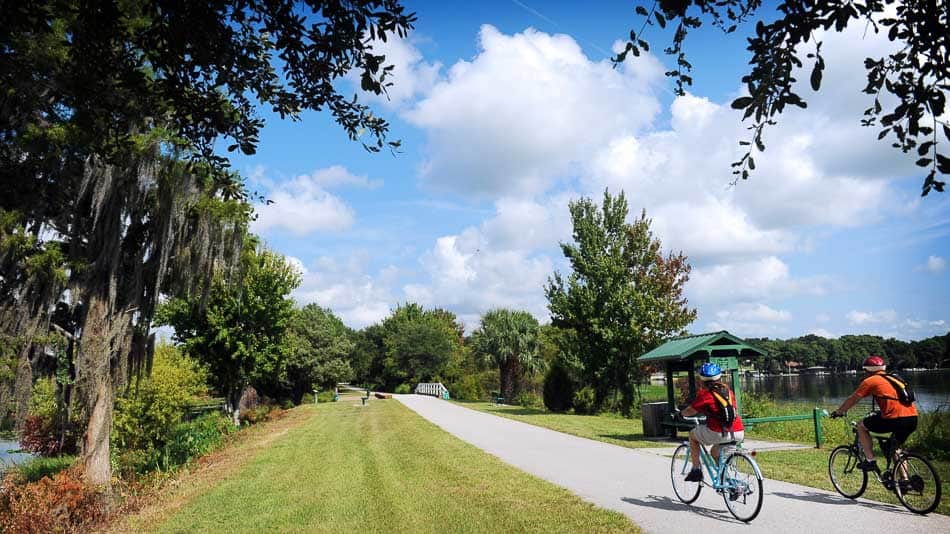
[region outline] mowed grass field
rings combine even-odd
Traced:
[[[442,431],[395,400],[371,399],[364,408],[357,395],[343,396],[339,402],[297,407],[309,414],[305,421],[268,445],[242,467],[148,528],[158,532],[559,532],[638,532],[638,528],[621,514],[597,508],[564,489],[520,471]]]

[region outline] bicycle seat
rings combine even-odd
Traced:
[[[719,443],[720,446],[733,446],[738,445],[739,442],[737,440],[733,440],[728,442]]]

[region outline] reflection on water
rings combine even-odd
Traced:
[[[743,391],[751,393],[767,393],[780,401],[804,401],[831,409],[839,404],[852,393],[864,377],[864,373],[854,374],[803,375],[782,376],[743,377]],[[913,372],[900,373],[908,382],[915,391],[918,408],[927,411],[934,410],[942,405],[946,405],[944,409],[950,409],[950,369],[937,371]]]

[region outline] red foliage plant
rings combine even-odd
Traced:
[[[87,484],[82,480],[81,471],[75,468],[63,471],[52,477],[45,477],[34,483],[22,484],[15,474],[7,476],[0,485],[0,530],[6,534],[21,534],[40,532],[77,532],[88,531],[107,517],[107,500],[101,491]]]
[[[20,440],[22,448],[30,452],[43,456],[54,456],[60,453],[60,440],[55,428],[51,421],[47,418],[39,416],[28,416],[24,422],[23,427],[20,432]]]

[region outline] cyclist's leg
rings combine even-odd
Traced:
[[[892,420],[891,429],[893,433],[894,441],[895,445],[894,449],[896,453],[897,448],[902,447],[910,435],[916,430],[918,422],[918,416],[910,416],[908,417],[902,417]]]
[[[872,431],[881,433],[888,432],[882,418],[880,417],[880,413],[875,413],[858,422],[857,427],[857,432],[860,444],[864,452],[866,458],[868,462],[875,461],[872,439],[870,433]]]
[[[894,443],[892,453],[892,459],[896,462],[898,457],[899,451],[908,438],[916,429],[918,421],[917,415],[916,416],[904,417],[893,420],[893,437]],[[906,480],[908,477],[904,466],[901,466],[900,472],[897,474],[900,480]]]
[[[697,437],[695,428],[689,432],[690,458],[693,469],[698,469],[700,466],[700,443]]]

